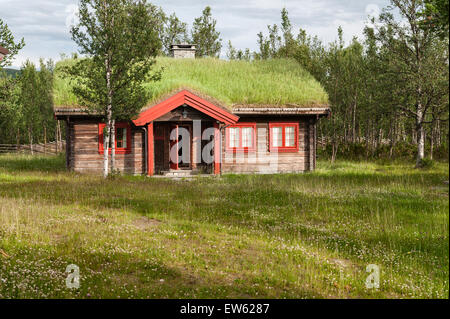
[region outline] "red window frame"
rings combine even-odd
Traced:
[[[251,152],[256,151],[256,123],[237,123],[226,128],[226,150],[232,152]],[[242,128],[252,128],[252,147],[242,147]],[[240,128],[239,133],[239,147],[230,147],[230,128]]]
[[[299,148],[299,123],[297,122],[273,122],[269,123],[269,151],[288,152],[297,152]],[[274,147],[272,141],[273,138],[272,133],[272,128],[275,127],[282,127],[282,146],[280,147]],[[292,125],[295,129],[295,141],[294,146],[285,146],[285,135],[286,127],[292,127]]]
[[[126,122],[120,122],[115,124],[116,134],[117,137],[117,129],[120,128],[126,128],[126,140],[127,144],[126,147],[121,148],[117,148],[117,138],[115,141],[116,146],[115,153],[116,154],[127,154],[131,153],[131,127],[130,123]],[[99,136],[98,140],[99,144],[98,146],[99,154],[104,154],[103,133],[104,129],[106,125],[105,123],[99,123],[98,126],[98,136]],[[111,155],[111,148],[109,148],[109,152]]]

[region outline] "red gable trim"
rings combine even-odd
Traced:
[[[209,116],[221,122],[228,124],[233,124],[238,121],[239,117],[197,96],[186,90],[183,90],[164,101],[152,107],[141,113],[137,119],[133,121],[136,126],[142,126],[158,118],[176,108],[184,104],[188,105]]]

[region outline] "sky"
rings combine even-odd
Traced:
[[[257,50],[256,34],[262,30],[267,35],[267,25],[280,24],[280,12],[283,7],[287,8],[295,34],[299,28],[305,29],[309,35],[317,36],[326,43],[336,40],[338,26],[342,26],[345,40],[350,41],[353,36],[361,37],[364,26],[368,20],[368,16],[379,14],[383,8],[389,5],[389,0],[208,0],[153,0],[152,3],[163,8],[168,15],[174,12],[179,18],[190,26],[195,18],[201,15],[202,11],[208,4],[211,8],[213,17],[217,20],[217,29],[221,34],[223,46],[221,56],[225,57],[227,44],[230,39],[234,47],[241,49],[249,48],[253,51]],[[0,17],[9,27],[16,39],[24,38],[26,45],[20,52],[12,63],[14,67],[19,67],[28,59],[36,63],[42,58],[51,58],[55,61],[59,61],[62,53],[69,55],[77,50],[76,44],[71,40],[69,31],[71,26],[76,20],[77,4],[79,0],[0,0]]]

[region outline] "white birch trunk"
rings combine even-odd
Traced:
[[[111,131],[111,172],[114,173],[115,169],[115,162],[116,164],[115,157],[115,148],[116,150],[115,143],[115,120],[112,120]]]
[[[104,139],[103,144],[104,142],[104,146],[103,171],[103,175],[106,179],[107,175],[108,177],[109,171],[108,159],[109,155],[109,139],[110,141],[109,126],[111,126],[107,124],[104,131]]]
[[[425,156],[425,132],[423,124],[423,112],[422,107],[423,106],[419,105],[417,111],[416,125],[417,135],[417,152],[416,167],[420,167],[421,163]]]

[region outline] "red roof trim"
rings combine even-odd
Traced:
[[[184,104],[188,105],[209,116],[221,122],[228,124],[233,124],[238,121],[239,117],[201,98],[186,90],[183,90],[164,101],[142,112],[137,119],[133,121],[136,126],[142,126],[154,120],[176,108]]]

